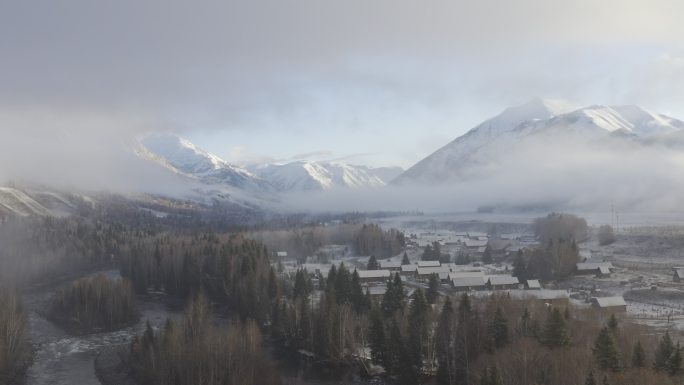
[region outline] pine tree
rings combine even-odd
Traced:
[[[390,328],[389,339],[387,343],[387,349],[386,351],[387,355],[385,368],[388,373],[395,375],[401,371],[402,360],[406,354],[404,342],[396,319],[392,319],[392,323]]]
[[[470,299],[466,292],[464,293],[459,304],[458,315],[458,322],[455,329],[454,338],[454,377],[458,379],[463,379],[466,381],[471,378],[472,363],[476,362],[480,347],[479,337],[480,333],[479,327],[480,323],[477,312],[472,307]]]
[[[596,382],[595,378],[592,371],[590,371],[585,381],[585,385],[597,385]]]
[[[529,336],[530,328],[530,314],[527,307],[525,307],[523,311],[523,313],[521,317],[520,334],[524,337],[525,337]]]
[[[482,256],[482,262],[485,264],[491,264],[493,260],[492,261],[491,248],[488,244],[485,248],[485,249]]]
[[[556,308],[553,308],[549,313],[548,317],[544,326],[542,343],[550,348],[555,348],[570,346],[570,338],[567,331],[564,318],[560,311]]]
[[[645,353],[640,341],[637,341],[634,346],[632,356],[632,367],[635,368],[643,368],[645,365]]]
[[[607,324],[612,334],[617,337],[619,331],[618,326],[619,328],[617,317],[616,319],[615,314],[611,314]]]
[[[308,288],[306,273],[306,270],[302,269],[298,269],[295,275],[295,279],[293,293],[293,299],[307,298],[310,294]]]
[[[504,315],[501,307],[497,307],[494,317],[490,325],[489,329],[492,341],[495,348],[501,348],[507,346],[509,341],[508,321]]]
[[[670,360],[674,352],[675,347],[671,339],[668,331],[666,331],[658,345],[656,349],[654,361],[653,366],[656,370],[668,371],[670,364]]]
[[[620,360],[620,355],[614,339],[613,335],[608,327],[604,327],[599,333],[594,345],[593,350],[596,363],[602,369],[607,370],[611,370],[615,372],[620,371],[621,367]]]
[[[367,264],[367,270],[377,270],[379,269],[379,265],[375,256],[376,255],[371,255]]]
[[[410,263],[410,261],[408,257],[406,252],[404,252],[402,260],[402,265],[409,265]]]
[[[269,299],[272,301],[276,299],[278,295],[278,282],[277,277],[275,271],[273,267],[271,267],[269,271],[268,287],[268,291]]]
[[[384,295],[381,307],[386,316],[390,316],[397,311],[402,311],[404,306],[405,298],[405,294],[399,273],[396,273],[393,279],[388,280],[387,290]]]
[[[381,307],[382,311],[386,317],[390,316],[394,313],[395,309],[394,304],[394,298],[396,298],[394,285],[394,280],[390,278],[387,283],[386,290],[381,302]]]
[[[360,279],[357,270],[352,273],[351,284],[351,303],[353,304],[354,308],[357,313],[364,313],[370,309],[370,303],[368,299],[364,293],[360,283]]]
[[[337,304],[351,303],[353,299],[351,276],[348,269],[345,267],[344,263],[341,263],[336,275],[335,280],[335,289],[336,299]]]
[[[429,244],[428,243],[425,247],[421,258],[423,261],[432,260],[434,254],[432,248],[433,247]]]
[[[328,273],[326,285],[326,289],[329,290],[334,288],[337,277],[337,269],[335,264],[333,264],[330,269]]]
[[[440,284],[438,275],[434,273],[430,275],[426,297],[428,304],[434,304],[439,296],[439,288]]]
[[[399,273],[395,273],[394,279],[395,293],[397,297],[398,302],[403,304],[405,300],[405,294],[401,277]]]
[[[439,320],[435,334],[436,346],[436,356],[438,364],[437,379],[437,383],[441,385],[451,385],[454,381],[454,369],[455,367],[453,349],[455,336],[454,333],[454,311],[449,297],[447,296],[440,315]]]
[[[385,327],[380,309],[376,306],[374,306],[370,315],[369,338],[369,343],[371,351],[371,359],[374,364],[378,365],[382,365],[388,370],[387,353],[387,343],[385,333]]]
[[[428,336],[428,305],[422,290],[418,287],[413,294],[408,316],[409,347],[412,358],[412,363],[415,367],[417,373],[421,371],[423,363],[423,352]]]
[[[528,279],[527,267],[524,259],[522,250],[518,250],[516,257],[513,264],[513,276],[518,277],[522,282]]]

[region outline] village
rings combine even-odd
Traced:
[[[639,230],[626,231],[613,245],[602,246],[593,238],[580,245],[580,260],[576,263],[572,277],[559,281],[542,281],[538,279],[520,279],[515,276],[513,263],[516,255],[521,251],[539,245],[531,232],[492,234],[484,231],[423,230],[418,229],[403,229],[407,234],[405,250],[394,257],[381,259],[373,256],[355,256],[350,248],[339,245],[326,245],[314,257],[308,257],[305,263],[299,264],[287,257],[287,253],[280,252],[284,273],[305,269],[314,283],[326,277],[331,267],[343,264],[351,271],[356,270],[363,288],[372,298],[381,299],[387,288],[386,282],[398,273],[407,288],[407,298],[417,288],[426,289],[433,274],[439,279],[441,295],[454,295],[466,292],[475,297],[482,297],[504,293],[514,299],[539,301],[548,305],[565,306],[569,304],[582,308],[592,307],[608,314],[619,314],[640,323],[657,327],[684,329],[684,267],[680,267],[675,260],[646,254],[643,258],[635,255],[643,251],[636,246]],[[439,248],[442,260],[424,260],[425,249]],[[321,293],[313,292],[315,302]]]

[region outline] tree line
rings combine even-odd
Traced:
[[[140,384],[151,385],[168,385],[185,384],[208,385],[276,385],[281,383],[278,373],[262,350],[262,335],[259,327],[254,320],[232,320],[223,325],[219,325],[212,316],[210,304],[203,295],[198,294],[188,305],[183,318],[179,323],[169,319],[162,330],[154,331],[149,324],[141,337],[134,337],[129,347],[130,351],[125,361],[132,373],[133,378]]]
[[[158,290],[179,298],[190,298],[199,292],[203,292],[212,300],[224,305],[244,319],[251,318],[261,323],[268,319],[270,308],[269,288],[276,284],[277,277],[270,265],[269,252],[263,244],[236,234],[227,234],[201,233],[190,236],[159,236],[132,245],[130,253],[122,255],[119,262],[122,276],[130,280],[136,292],[142,294],[150,290]]]
[[[126,279],[110,279],[101,274],[92,277],[80,279],[74,282],[69,287],[56,292],[49,313],[49,318],[67,329],[79,333],[115,330],[136,322],[138,318],[138,313],[135,306],[133,285]]]

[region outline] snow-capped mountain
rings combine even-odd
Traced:
[[[626,140],[633,144],[640,145],[657,142],[668,142],[667,137],[678,137],[684,130],[684,122],[667,116],[651,112],[637,106],[605,106],[597,105],[579,108],[565,102],[536,99],[520,106],[508,108],[498,115],[482,123],[422,160],[395,179],[393,184],[401,184],[414,182],[427,183],[463,181],[480,176],[505,162],[507,153],[524,143],[529,143],[533,140],[556,139],[548,142],[558,144],[564,140],[581,141],[588,143],[615,143]],[[558,150],[561,154],[565,150],[559,146]]]
[[[369,168],[370,167],[328,162],[300,161],[281,164],[272,164],[256,166],[249,170],[229,163],[217,156],[201,149],[189,141],[174,134],[150,134],[140,138],[135,151],[142,158],[153,161],[180,176],[199,184],[197,188],[227,189],[231,195],[247,201],[252,197],[277,201],[276,192],[295,192],[341,188],[381,187],[404,171],[397,167]]]
[[[338,188],[380,187],[385,185],[404,170],[397,167],[371,168],[364,166],[332,163],[328,162],[297,161],[283,164],[270,164],[256,167],[252,170],[262,178],[268,181],[280,192],[296,192],[316,190],[328,190]]]
[[[138,154],[146,158],[153,160],[178,173],[197,180],[208,185],[224,185],[255,193],[268,193],[273,191],[271,185],[259,177],[244,169],[230,164],[224,160],[199,148],[189,141],[176,135],[170,134],[150,134],[140,138]]]
[[[4,216],[56,216],[58,217],[71,215],[84,207],[88,207],[92,208],[97,203],[93,199],[87,196],[74,193],[51,191],[40,188],[26,189],[28,188],[6,187],[0,187],[0,218]]]

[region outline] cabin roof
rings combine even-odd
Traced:
[[[613,307],[618,306],[626,306],[626,302],[622,296],[616,296],[612,297],[596,297],[592,298],[592,302],[601,308]]]
[[[504,275],[495,275],[493,276],[489,276],[488,278],[488,282],[492,285],[507,285],[518,284],[520,283],[518,278],[516,277]]]

